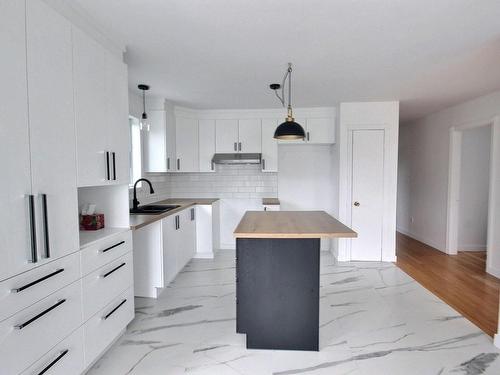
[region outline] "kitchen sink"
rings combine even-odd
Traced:
[[[137,207],[136,209],[132,208],[130,209],[130,213],[133,214],[159,214],[164,213],[177,208],[181,206],[177,205],[166,205],[153,204],[149,205],[146,205]]]

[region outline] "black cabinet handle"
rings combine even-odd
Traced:
[[[180,170],[180,158],[178,158],[177,161],[177,170]]]
[[[18,325],[14,326],[14,328],[20,330],[24,328],[30,324],[43,316],[59,306],[66,302],[66,299],[61,299],[55,304],[40,313],[23,323]]]
[[[115,312],[127,301],[127,299],[123,299],[116,307],[112,309],[109,313],[102,317],[102,320],[106,320]]]
[[[234,142],[234,151],[237,151],[237,142]]]
[[[265,170],[266,168],[265,163],[265,159],[262,159],[262,170]]]
[[[64,271],[64,268],[60,268],[55,271],[44,276],[34,281],[17,288],[11,289],[11,293],[18,293],[31,287],[54,276]]]
[[[112,156],[113,170],[113,180],[117,181],[115,180],[117,179],[116,177],[116,153],[114,152],[112,152]]]
[[[35,207],[34,200],[34,195],[29,195],[28,203],[29,207],[29,215],[30,233],[31,251],[30,256],[31,254],[31,259],[29,259],[30,264],[31,263],[37,263],[38,259],[37,258],[37,251],[36,228],[36,222],[34,208]]]
[[[240,141],[238,144],[238,151],[241,151],[242,149],[242,144]]]
[[[311,140],[310,139],[310,135],[309,132],[306,133],[307,141]]]
[[[66,355],[69,351],[69,349],[65,349],[60,352],[55,359],[50,362],[42,371],[38,373],[38,375],[42,375],[44,374],[53,366]]]
[[[114,245],[104,249],[99,252],[104,253],[125,243],[125,241],[122,241]]]
[[[44,232],[45,257],[46,258],[50,258],[50,247],[48,221],[47,195],[45,194],[41,194],[42,202],[42,213]]]
[[[109,182],[110,178],[110,162],[109,153],[110,152],[106,151],[106,178]]]
[[[118,266],[107,272],[102,275],[101,274],[101,278],[105,278],[112,274],[113,273],[118,270],[122,267],[126,265],[126,263],[124,262],[122,263]]]
[[[194,221],[195,219],[195,209],[193,208],[191,208],[191,221]]]
[[[213,172],[214,168],[214,163],[215,162],[211,161],[211,169]]]
[[[167,161],[167,170],[170,170],[170,159],[168,156]]]

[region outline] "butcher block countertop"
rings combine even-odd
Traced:
[[[247,211],[244,215],[234,232],[234,237],[239,238],[327,238],[350,238],[357,237],[357,233],[352,230],[334,218],[330,215],[323,211]]]
[[[130,222],[130,229],[135,230],[145,226],[159,220],[177,213],[183,210],[188,207],[196,205],[210,205],[219,200],[218,198],[171,198],[160,201],[151,203],[152,204],[178,205],[181,207],[159,214],[149,214],[145,215],[141,214],[131,214],[129,224]]]

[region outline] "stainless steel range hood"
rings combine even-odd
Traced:
[[[261,164],[261,153],[218,153],[213,156],[212,162],[216,164]]]

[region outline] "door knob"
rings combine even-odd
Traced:
[[[355,201],[354,204],[354,206],[358,207],[359,205],[360,207],[360,203],[357,201]]]

